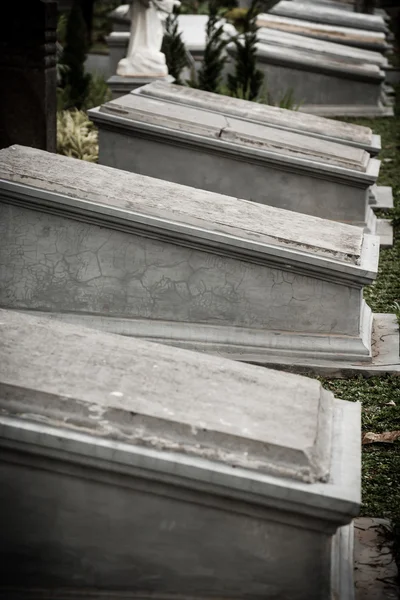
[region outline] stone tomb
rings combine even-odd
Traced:
[[[263,73],[268,84],[268,91],[276,103],[286,96],[289,90],[302,111],[323,116],[393,116],[392,101],[387,95],[384,85],[385,73],[377,64],[356,63],[339,56],[331,57],[320,50],[302,49],[263,42],[261,37],[257,47],[257,66]],[[236,47],[233,43],[226,47],[230,55],[235,56]]]
[[[387,42],[385,33],[381,32],[351,28],[334,25],[323,24],[292,18],[263,13],[258,16],[257,23],[258,27],[268,27],[305,36],[356,47],[374,51],[383,52],[388,51],[390,47]]]
[[[370,128],[320,117],[264,104],[257,103],[235,98],[226,97],[222,95],[164,82],[156,82],[137,88],[134,93],[186,106],[190,106],[263,125],[304,134],[308,136],[365,149],[373,157],[381,151],[381,139],[379,135],[374,134]],[[370,205],[373,210],[388,210],[393,208],[393,197],[391,187],[374,185],[369,190]],[[393,245],[393,233],[388,221],[380,218],[377,222],[377,232],[381,237],[382,246],[383,230],[386,230],[387,245]]]
[[[257,204],[23,147],[12,147],[0,153],[0,307],[46,313],[62,319],[124,335],[140,337],[232,357],[238,360],[318,370],[375,369],[389,358],[386,349],[382,355],[374,336],[383,319],[373,315],[363,299],[363,286],[372,282],[377,272],[379,249],[378,238],[364,233],[360,228]],[[386,332],[381,341],[393,340]]]
[[[90,117],[99,128],[99,163],[199,188],[303,213],[362,226],[375,233],[377,220],[369,206],[369,188],[377,179],[380,163],[363,150],[313,138],[293,132],[285,131],[189,106],[182,106],[136,94],[130,94],[89,111]]]
[[[379,15],[364,14],[355,12],[350,12],[337,7],[298,1],[282,0],[269,10],[270,14],[285,17],[314,22],[318,24],[323,24],[370,31],[386,33],[388,29],[384,19]]]
[[[353,599],[352,517],[358,513],[360,502],[360,404],[338,400],[315,380],[138,340],[98,332],[52,320],[1,309],[0,393],[0,510],[2,573],[0,592],[10,599],[32,597],[40,587],[40,599],[71,598],[149,598],[156,600],[289,598],[295,600]]]

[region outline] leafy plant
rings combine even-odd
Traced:
[[[227,58],[225,51],[226,44],[230,41],[224,33],[224,24],[220,21],[219,8],[220,4],[219,0],[209,0],[209,17],[206,28],[206,43],[202,65],[199,71],[198,78],[198,87],[203,90],[211,92],[217,92],[221,84],[222,74]]]
[[[68,17],[66,13],[63,13],[59,15],[57,23],[57,38],[58,42],[62,45],[64,45],[66,40],[66,36]]]
[[[208,14],[208,4],[207,0],[182,0],[182,3],[180,9],[181,14]]]
[[[235,73],[228,75],[228,85],[231,95],[238,97],[244,97],[249,100],[253,100],[257,98],[260,92],[263,82],[263,73],[257,69],[256,59],[257,51],[257,32],[258,28],[256,23],[257,17],[263,6],[263,0],[252,0],[250,7],[245,16],[243,26],[243,36],[234,40],[235,48]]]
[[[62,111],[57,114],[57,152],[66,156],[92,162],[98,161],[98,132],[94,125],[88,118],[87,114],[81,111],[75,110],[71,111]]]
[[[165,55],[169,73],[175,80],[175,84],[181,84],[181,74],[184,68],[190,66],[190,62],[187,50],[182,39],[182,34],[178,28],[178,21],[179,11],[175,11],[177,12],[168,16],[165,23],[165,33],[163,38],[163,42],[161,50]]]
[[[301,103],[295,101],[294,92],[293,88],[289,88],[281,97],[276,100],[275,101],[273,97],[270,92],[266,91],[266,99],[264,103],[275,106],[285,109],[292,110],[297,110],[301,107]]]
[[[109,88],[103,76],[97,74],[93,74],[90,76],[90,80],[86,96],[82,105],[82,110],[88,110],[110,101],[112,96]]]
[[[245,100],[251,100],[261,104],[271,105],[290,110],[298,110],[302,103],[295,102],[292,88],[290,89],[281,97],[275,100],[264,83],[259,93],[257,98],[252,100],[250,96],[249,90],[243,90],[243,88],[238,88],[233,95],[231,91],[226,85],[219,86],[218,93],[229,96]]]
[[[226,12],[225,17],[228,21],[234,25],[239,32],[243,32],[245,27],[248,9],[240,7],[236,7]]]
[[[106,38],[112,30],[112,24],[108,14],[122,4],[129,3],[124,0],[97,0],[94,2],[93,13],[93,18],[92,41],[93,45],[102,45],[106,43]]]
[[[84,98],[81,105],[81,110],[89,110],[89,109],[100,105],[111,100],[111,92],[106,82],[102,76],[94,74],[89,76],[89,84]],[[57,89],[57,111],[70,110],[74,108],[72,103],[70,86],[63,87],[59,86]],[[65,68],[64,64],[59,66]]]

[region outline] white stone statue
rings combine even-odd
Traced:
[[[168,75],[168,70],[164,54],[160,51],[164,34],[163,23],[172,12],[174,7],[180,5],[180,0],[133,0],[130,9],[131,24],[130,37],[127,56],[118,63],[117,74],[121,76],[134,77],[164,77]]]

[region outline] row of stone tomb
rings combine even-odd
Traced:
[[[281,0],[266,14],[261,14],[258,18],[257,66],[264,73],[266,86],[263,93],[268,94],[275,102],[286,97],[290,91],[293,102],[300,105],[306,112],[326,116],[373,116],[393,114],[392,104],[393,90],[387,82],[391,80],[392,68],[385,54],[391,49],[390,36],[385,19],[380,15],[366,15],[350,12],[333,4]],[[115,97],[132,90],[133,86],[129,78],[116,76],[118,62],[125,57],[129,40],[129,5],[122,5],[110,14],[113,30],[107,40],[110,53],[109,70],[109,84]],[[207,15],[180,15],[179,20],[180,31],[197,68],[201,65],[205,53]],[[232,71],[236,45],[232,43],[227,46],[228,58],[223,77]],[[236,32],[232,25],[224,24],[225,34],[229,38]],[[185,71],[181,79],[190,78],[190,72]]]
[[[360,404],[337,400],[314,379],[269,368],[330,373],[399,371],[398,336],[394,316],[373,314],[363,299],[363,290],[377,275],[381,227],[373,209],[391,207],[391,190],[377,186],[380,140],[370,129],[155,81],[90,112],[99,129],[99,163],[93,164],[17,145],[0,151],[1,437],[0,545],[5,567],[1,593],[17,598],[91,597],[175,599],[288,598],[292,600],[352,599],[352,520],[360,505]],[[390,244],[390,227],[386,221],[383,236]]]

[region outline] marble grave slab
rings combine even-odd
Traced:
[[[379,252],[378,238],[364,233],[360,228],[283,210],[44,152],[34,149],[15,146],[0,152],[0,274],[0,307],[39,312],[108,331],[160,341],[264,364],[331,366],[373,368],[379,352],[373,351],[377,321],[362,298],[363,287],[376,277]]]
[[[262,597],[298,600],[324,600],[332,595],[339,600],[353,599],[352,519],[359,511],[361,481],[360,404],[338,400],[316,380],[175,348],[95,331],[14,311],[0,310],[0,409],[0,524],[2,533],[0,543],[3,570],[0,591],[9,600],[36,597],[42,600],[98,598],[146,598],[175,600],[229,598],[256,600]]]
[[[334,26],[338,26],[369,31],[386,33],[388,29],[384,19],[380,15],[370,14],[365,14],[358,12],[350,12],[334,6],[297,1],[286,0],[282,0],[269,10],[269,14],[285,17],[308,21]]]
[[[347,62],[358,64],[369,64],[378,66],[381,70],[386,71],[389,67],[389,61],[381,52],[373,51],[355,47],[348,46],[334,42],[303,36],[296,33],[292,33],[268,27],[262,27],[257,31],[257,36],[260,42],[267,43],[276,46],[280,46],[291,49],[295,49],[309,51],[314,51],[330,59],[343,60]]]
[[[319,39],[346,45],[384,53],[388,51],[390,47],[388,43],[384,32],[373,31],[320,23],[316,23],[309,20],[304,20],[275,15],[267,13],[261,13],[257,20],[258,27],[268,27],[313,38]]]

